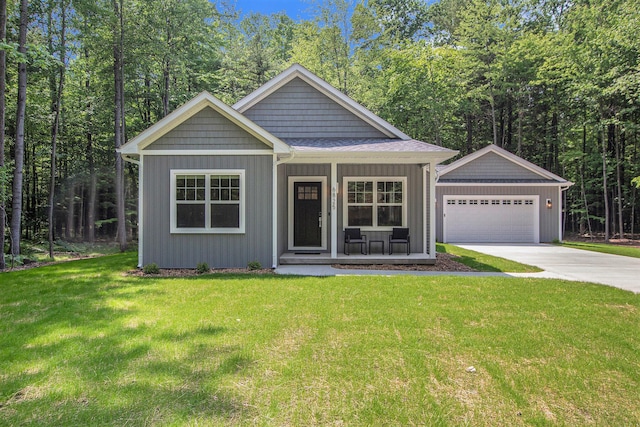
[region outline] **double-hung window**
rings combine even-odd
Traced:
[[[244,170],[207,170],[203,171],[185,170],[171,170],[171,233],[244,233],[244,214],[245,210],[244,193]]]
[[[365,178],[345,178],[344,185],[345,189],[344,194],[345,207],[344,212],[344,220],[345,226],[373,229],[387,229],[405,226],[406,222],[406,177],[391,177],[375,178],[367,177]]]

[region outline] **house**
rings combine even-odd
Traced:
[[[249,262],[258,261],[265,267],[288,263],[434,263],[436,234],[436,165],[456,155],[455,151],[413,139],[299,65],[294,65],[231,107],[207,93],[202,93],[132,139],[119,150],[124,159],[139,164],[139,266],[154,263],[166,268],[191,268],[204,261],[213,267],[245,267]],[[370,255],[343,255],[345,227],[358,227],[374,244]],[[397,252],[392,256],[380,253],[393,227],[410,228],[410,254]]]
[[[456,242],[535,243],[562,240],[563,234],[562,210],[563,202],[562,194],[572,183],[513,154],[494,145],[489,145],[446,166],[439,166],[436,188],[436,235],[439,242]]]

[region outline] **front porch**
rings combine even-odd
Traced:
[[[333,258],[329,252],[313,252],[306,253],[286,252],[279,257],[279,265],[327,265],[331,264],[354,265],[393,264],[397,265],[416,264],[432,265],[436,262],[435,258],[428,258],[429,254],[419,253],[395,253],[391,255],[387,254],[375,253],[364,255],[359,253],[350,255],[338,254]]]

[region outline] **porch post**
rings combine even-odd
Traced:
[[[142,268],[144,260],[143,257],[143,252],[144,230],[143,226],[144,204],[145,203],[143,190],[144,186],[144,155],[141,153],[139,157],[139,177],[138,212],[138,268]]]
[[[422,165],[422,181],[423,185],[422,198],[422,212],[423,234],[422,239],[423,253],[428,255],[429,251],[428,240],[427,241],[429,223],[428,225],[428,206],[427,195],[430,187],[427,178],[427,168],[430,165]]]
[[[337,258],[338,232],[337,228],[338,226],[337,210],[338,196],[337,164],[338,163],[332,161],[331,165],[330,192],[331,201],[330,205],[331,243],[331,258]]]
[[[272,170],[272,182],[273,186],[272,191],[272,268],[277,268],[278,264],[278,220],[277,222],[278,214],[278,178],[277,180],[278,172],[278,163],[277,154],[273,153]]]
[[[436,206],[435,208],[436,198],[435,180],[436,172],[436,164],[433,162],[429,162],[429,197],[428,201],[429,205],[429,254],[432,259],[436,259],[436,232],[435,234],[436,226]]]

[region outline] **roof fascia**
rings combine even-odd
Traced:
[[[285,143],[212,95],[205,91],[181,106],[150,127],[143,131],[120,148],[119,152],[126,154],[136,154],[193,116],[207,107],[213,108],[217,112],[255,137],[269,147],[276,153],[286,153],[290,152],[290,147]]]
[[[492,152],[528,170],[547,179],[549,179],[564,183],[566,180],[510,152],[499,147],[494,144],[491,144],[452,163],[439,171],[439,175],[443,176],[491,152]]]
[[[262,86],[233,105],[233,108],[242,113],[243,113],[267,97],[292,80],[297,77],[301,79],[337,103],[386,135],[392,138],[399,138],[405,140],[411,139],[410,137],[383,119],[378,116],[299,64],[294,64],[286,70],[266,83]]]

